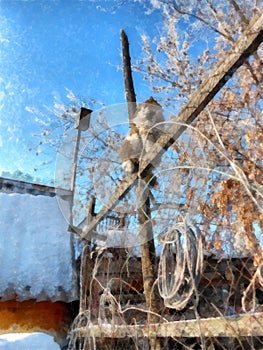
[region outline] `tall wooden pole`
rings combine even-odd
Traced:
[[[133,80],[132,76],[131,61],[129,49],[129,45],[128,38],[124,30],[121,30],[120,36],[121,36],[122,51],[123,71],[124,80],[125,94],[126,99],[128,106],[128,110],[129,122],[132,123],[132,121],[134,114],[136,110],[136,96],[134,88]]]
[[[156,257],[153,233],[151,218],[150,202],[150,198],[148,195],[145,202],[138,210],[138,217],[141,245],[141,257],[144,291],[147,309],[152,312],[158,313],[156,287],[154,291],[154,283],[157,276]],[[134,114],[136,110],[136,97],[133,82],[128,38],[125,32],[121,30],[122,55],[123,59],[123,69],[125,92],[128,109],[129,122],[132,124]],[[150,337],[150,342],[151,350],[160,350],[160,341],[154,337]],[[153,317],[153,314],[149,313],[147,318],[148,324],[159,322],[159,318]]]
[[[75,124],[75,128],[77,131],[77,136],[75,144],[74,152],[73,157],[73,165],[71,178],[70,189],[71,193],[70,210],[70,218],[69,223],[72,228],[74,225],[73,215],[74,199],[75,189],[76,183],[77,167],[79,151],[79,148],[81,136],[81,131],[84,131],[88,129],[90,125],[90,119],[92,111],[92,110],[82,107],[81,107],[77,115],[76,123]]]

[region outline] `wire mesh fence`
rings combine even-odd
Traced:
[[[82,309],[72,325],[69,349],[143,349],[150,349],[149,338],[154,335],[160,339],[159,345],[166,349],[263,349],[263,315],[262,266],[256,267],[252,257],[233,257],[210,254],[203,250],[202,236],[198,231],[182,222],[176,225],[162,237],[158,244],[162,248],[156,259],[158,270],[155,283],[151,288],[158,290],[160,296],[158,318],[159,322],[152,328],[148,325],[147,316],[150,311],[147,307],[143,287],[143,280],[140,254],[133,254],[125,248],[99,247],[91,243],[87,244],[82,254],[81,269]],[[107,226],[110,232],[121,229],[125,230],[125,219],[117,217],[118,213],[111,213],[97,228],[104,233]]]

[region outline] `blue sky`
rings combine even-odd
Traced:
[[[134,61],[142,56],[140,35],[146,33],[153,36],[159,33],[161,26],[161,15],[157,10],[147,15],[145,6],[146,2],[142,3],[130,1],[118,7],[114,1],[42,0],[35,1],[11,0],[0,0],[0,171],[7,171],[12,172],[18,169],[31,174],[35,177],[43,178],[44,183],[47,172],[52,175],[55,166],[52,162],[46,168],[39,165],[45,160],[45,155],[36,156],[37,146],[37,140],[31,136],[40,132],[39,125],[34,118],[39,117],[28,112],[26,107],[34,107],[41,110],[46,106],[52,106],[55,98],[67,102],[66,89],[72,90],[77,96],[95,99],[107,105],[125,102],[122,73],[118,68],[121,64],[120,29],[124,29],[129,36],[131,56]],[[135,84],[138,101],[142,101],[149,96],[150,91],[141,74],[134,74]],[[33,144],[33,151],[28,150]]]

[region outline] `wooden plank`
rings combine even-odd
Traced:
[[[246,61],[249,56],[255,52],[260,44],[263,40],[263,11],[259,16],[254,18],[231,49],[225,56],[212,73],[201,85],[197,91],[189,98],[189,101],[178,115],[177,121],[186,124],[190,124],[200,113],[227,82],[241,65]],[[137,177],[137,174],[127,174],[122,180],[120,184],[116,189],[109,202],[101,210],[96,217],[85,229],[80,235],[80,239],[89,239],[89,234],[96,226],[99,221],[102,220],[109,210],[113,208],[120,198],[123,197],[133,184]],[[163,134],[159,139],[156,146],[151,153],[147,154],[142,165],[140,163],[140,173],[142,177],[144,172],[149,168],[159,154],[165,152],[175,140],[177,140],[187,127],[177,124],[171,124],[169,127],[169,134]]]
[[[151,337],[155,336],[160,338],[165,337],[200,337],[200,330],[204,337],[240,337],[263,336],[263,312],[259,313],[244,314],[239,316],[225,317],[209,318],[197,320],[179,321],[146,325],[112,325],[108,324],[98,325],[91,325],[87,328],[79,328],[75,330],[82,337],[89,335],[91,335],[97,338],[103,338],[107,337],[114,338],[119,338],[133,337],[137,338],[144,337]]]

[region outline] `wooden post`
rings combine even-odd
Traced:
[[[153,286],[157,276],[156,257],[151,218],[150,199],[148,195],[145,202],[138,210],[138,218],[141,243],[141,257],[143,281],[147,310],[157,313],[158,312],[156,295],[153,291]],[[124,30],[121,30],[122,55],[123,59],[123,70],[125,90],[126,99],[128,106],[128,115],[130,124],[132,124],[134,114],[136,110],[136,97],[133,82],[128,38]],[[158,339],[155,337],[150,337],[150,342],[151,350],[160,350],[160,345]],[[149,313],[147,319],[148,323],[156,322],[160,321],[156,317],[152,317],[152,313]]]
[[[87,294],[90,287],[90,281],[92,280],[93,264],[94,266],[91,256],[90,242],[85,242],[85,245],[83,251],[81,255],[80,278],[80,301],[79,312],[81,313],[87,310]],[[95,216],[95,198],[93,195],[87,205],[87,214],[88,222],[94,218]]]
[[[81,135],[81,131],[84,131],[88,129],[90,125],[90,118],[92,111],[92,110],[82,107],[81,107],[77,115],[77,117],[75,125],[75,129],[77,129],[77,136],[74,150],[73,159],[73,166],[71,180],[70,189],[71,193],[70,212],[70,218],[69,222],[70,226],[74,227],[73,217],[74,197],[76,181],[77,166],[78,160],[79,147]]]
[[[133,82],[131,66],[131,62],[129,50],[129,45],[128,38],[124,30],[121,30],[121,37],[122,51],[123,69],[124,83],[126,100],[128,104],[128,110],[129,122],[132,123],[132,119],[136,110],[136,96]]]
[[[154,241],[153,230],[152,226],[150,204],[150,198],[148,195],[145,202],[138,210],[138,219],[139,223],[140,239],[142,240],[141,247],[141,258],[142,268],[143,284],[144,292],[146,303],[146,307],[149,312],[147,316],[147,322],[149,326],[152,324],[158,323],[160,320],[160,318],[152,313],[158,314],[160,310],[160,298],[157,291],[156,286],[154,286],[157,276],[157,265],[155,248]],[[149,338],[151,350],[160,350],[161,348],[160,339],[157,339],[153,332]]]

